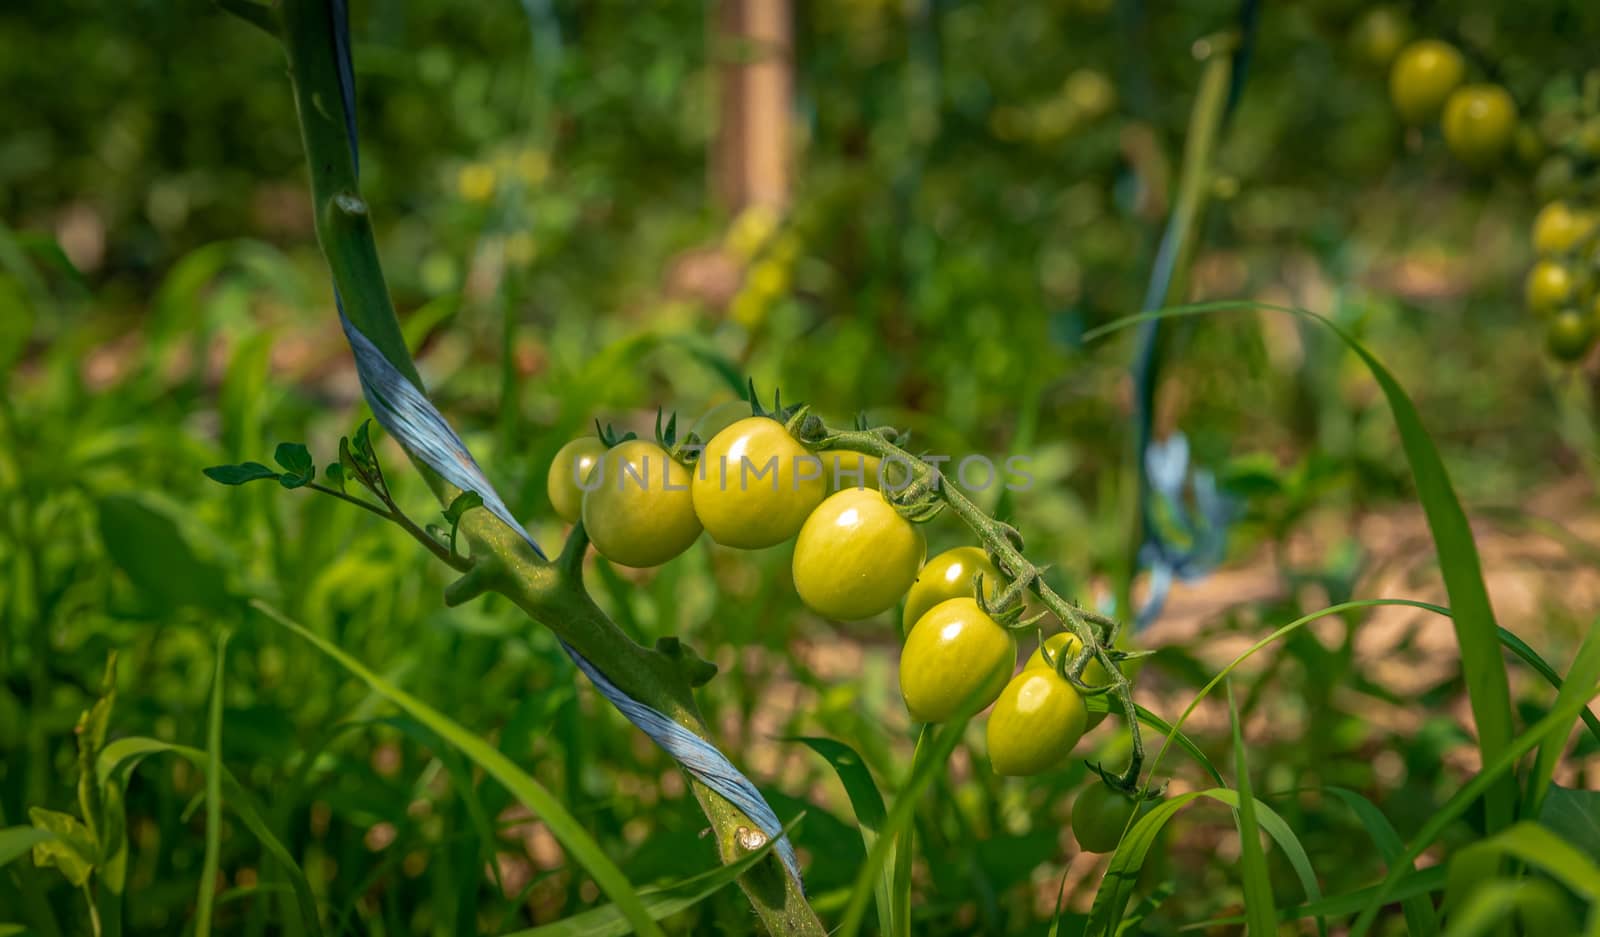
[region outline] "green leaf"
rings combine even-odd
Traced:
[[[1535,651],[1518,637],[1506,629],[1499,629],[1501,643],[1514,652],[1548,682],[1559,690],[1565,683],[1554,669]],[[1600,718],[1587,708],[1580,711],[1580,717],[1596,740],[1600,742]]]
[[[1578,929],[1560,892],[1547,882],[1537,880],[1499,879],[1479,884],[1450,922],[1444,937],[1477,937],[1493,933],[1498,925],[1519,914],[1528,925],[1522,932],[1531,935],[1578,934]]]
[[[99,529],[102,540],[111,559],[150,600],[151,605],[167,608],[188,607],[222,608],[228,605],[224,571],[196,555],[183,535],[175,519],[146,501],[133,495],[109,494],[98,500]]]
[[[1600,623],[1589,629],[1557,694],[1556,704],[1583,695],[1583,688],[1600,684]],[[1535,816],[1539,815],[1541,804],[1550,786],[1554,772],[1567,746],[1570,730],[1553,736],[1540,747],[1528,782],[1525,814]]]
[[[1193,740],[1155,713],[1136,703],[1135,708],[1140,721],[1168,738],[1172,739],[1204,769],[1220,787],[1225,784],[1222,775]],[[1121,712],[1120,701],[1109,693],[1094,697],[1089,700],[1111,699],[1111,708]]]
[[[464,514],[471,509],[481,507],[483,503],[481,495],[474,491],[466,491],[457,495],[443,512],[443,516],[450,524],[448,541],[452,555],[456,552],[457,535],[460,522]]]
[[[1325,325],[1361,359],[1382,390],[1396,425],[1436,549],[1450,606],[1483,762],[1488,765],[1509,744],[1513,729],[1509,683],[1499,641],[1497,626],[1482,575],[1481,564],[1468,520],[1451,485],[1447,471],[1410,398],[1385,366],[1351,335],[1329,319],[1306,310],[1245,300],[1175,307],[1121,319],[1086,334],[1086,340],[1138,322],[1228,310],[1267,310],[1293,314]],[[1489,832],[1507,827],[1514,818],[1516,783],[1509,775],[1500,779],[1488,793],[1486,805]]]
[[[0,829],[0,867],[3,867],[20,856],[30,851],[37,845],[56,838],[56,834],[47,829],[43,829],[35,826],[18,826]]]
[[[280,443],[275,449],[274,460],[287,471],[277,479],[284,488],[293,489],[309,484],[314,478],[316,473],[316,466],[305,445],[298,443]]]
[[[224,802],[256,838],[266,852],[285,870],[296,898],[302,929],[314,937],[320,937],[322,932],[315,901],[303,870],[273,833],[263,818],[261,808],[225,767],[218,765]],[[128,737],[111,742],[99,753],[98,773],[106,782],[109,802],[114,791],[118,801],[131,773],[145,757],[154,754],[175,754],[203,770],[211,763],[207,753],[198,749],[144,737]]]
[[[74,887],[81,887],[86,884],[93,870],[98,848],[89,830],[79,819],[68,814],[32,806],[28,811],[29,817],[34,826],[49,835],[32,845],[32,859],[38,867],[56,867]]]
[[[206,810],[206,827],[203,863],[197,900],[195,937],[210,937],[213,905],[215,901],[220,849],[222,794],[221,789],[222,764],[220,755],[223,714],[223,690],[228,632],[218,635],[207,731],[205,804]]]
[[[658,921],[686,910],[730,884],[768,855],[777,843],[777,839],[769,839],[766,844],[730,864],[717,867],[692,877],[658,888],[640,890],[639,896],[652,918]],[[635,930],[615,904],[608,904],[547,925],[514,932],[502,937],[621,937]],[[784,829],[785,836],[798,824],[803,814],[790,822]]]
[[[345,490],[345,470],[343,464],[339,462],[330,462],[324,469],[324,477],[338,490],[342,492]]]
[[[1358,793],[1342,788],[1331,786],[1321,789],[1344,802],[1356,815],[1368,832],[1385,863],[1390,866],[1403,850],[1403,842],[1386,817],[1367,799]],[[1411,937],[1433,937],[1437,930],[1433,905],[1419,894],[1402,899],[1402,907]]]
[[[281,478],[279,473],[257,462],[247,462],[245,463],[207,467],[202,470],[207,477],[219,483],[232,486],[241,485],[251,481]]]
[[[1380,887],[1377,883],[1350,892],[1298,905],[1280,912],[1279,922],[1287,922],[1312,917],[1342,917],[1356,913],[1363,908]],[[1431,903],[1426,896],[1444,889],[1446,885],[1446,869],[1442,866],[1431,866],[1405,878],[1393,889],[1390,898],[1404,902],[1418,902],[1430,908],[1429,920],[1432,927]],[[1244,915],[1232,915],[1188,923],[1179,928],[1180,932],[1203,931],[1246,922]],[[1414,937],[1416,932],[1407,932]]]
[[[1390,891],[1407,872],[1414,861],[1481,796],[1504,777],[1508,776],[1519,759],[1557,731],[1570,731],[1571,721],[1592,695],[1594,691],[1561,702],[1548,714],[1513,740],[1510,746],[1465,785],[1427,820],[1396,863],[1392,865],[1384,880],[1352,928],[1352,937],[1364,937],[1388,897]]]
[[[1231,730],[1234,750],[1239,807],[1235,815],[1241,842],[1241,872],[1249,933],[1257,935],[1270,935],[1276,932],[1277,911],[1260,836],[1249,776],[1247,759],[1230,682],[1227,689]],[[1318,919],[1319,931],[1325,933],[1325,923]]]
[[[865,850],[870,853],[887,819],[887,812],[881,795],[862,757],[847,744],[832,739],[817,737],[791,737],[786,741],[799,741],[827,760],[844,787],[854,810]],[[873,887],[881,933],[887,937],[903,933],[896,926],[898,916],[892,898],[894,894],[893,871],[895,864],[895,844],[891,844],[883,869]]]
[[[1540,823],[1586,854],[1590,860],[1600,863],[1600,791],[1570,789],[1552,784],[1547,791],[1538,818]]]
[[[265,603],[255,599],[251,604],[265,615],[312,644],[335,662],[456,748],[482,770],[507,788],[523,805],[542,818],[554,836],[594,878],[598,886],[613,900],[627,920],[641,933],[658,937],[663,935],[630,883],[583,827],[548,790],[492,746],[436,710],[385,680],[336,646],[288,618]]]

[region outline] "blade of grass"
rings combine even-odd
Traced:
[[[1231,731],[1235,755],[1235,765],[1239,807],[1235,815],[1241,843],[1241,874],[1249,933],[1255,937],[1270,937],[1276,932],[1277,910],[1262,844],[1248,770],[1248,763],[1230,681],[1226,686]],[[1318,919],[1319,931],[1325,934],[1325,923]]]
[[[855,814],[865,850],[870,853],[887,819],[887,812],[881,795],[861,756],[847,744],[829,738],[800,736],[785,739],[802,743],[827,760],[844,787]],[[894,873],[898,857],[895,846],[891,845],[889,854],[874,886],[874,898],[877,908],[880,930],[887,937],[902,934],[896,927],[897,916],[893,901]]]
[[[1545,827],[1531,821],[1523,821],[1500,833],[1464,848],[1452,863],[1466,860],[1465,865],[1491,869],[1499,867],[1497,862],[1482,863],[1471,860],[1487,857],[1507,856],[1527,866],[1541,869],[1561,884],[1592,904],[1600,899],[1600,867],[1580,850]],[[1448,880],[1446,908],[1450,908],[1466,892],[1476,888],[1480,880],[1477,875],[1469,876],[1465,882],[1452,874]]]
[[[252,600],[251,605],[272,620],[311,643],[330,658],[463,753],[472,762],[507,788],[523,805],[543,819],[555,837],[589,873],[638,932],[653,937],[665,937],[628,880],[583,827],[546,788],[492,746],[440,712],[393,685],[330,642],[298,624],[260,600]]]
[[[1554,735],[1539,748],[1527,787],[1523,816],[1538,816],[1545,796],[1549,789],[1556,766],[1565,750],[1571,732],[1570,728]],[[1592,626],[1580,646],[1566,679],[1557,692],[1556,703],[1574,699],[1583,692],[1581,688],[1594,686],[1600,679],[1600,626]],[[1586,705],[1582,712],[1592,716]]]
[[[1512,651],[1553,686],[1559,690],[1564,686],[1564,681],[1550,665],[1533,649],[1510,631],[1500,627],[1500,642]],[[1586,708],[1580,712],[1580,717],[1594,738],[1600,742],[1600,718]]]
[[[1404,848],[1403,842],[1391,823],[1373,803],[1359,793],[1339,787],[1329,786],[1320,789],[1344,802],[1358,818],[1368,832],[1386,865],[1391,867]],[[1419,894],[1402,900],[1402,909],[1407,922],[1408,934],[1412,937],[1432,937],[1438,932],[1432,903]]]
[[[0,830],[0,867],[4,866],[20,856],[29,853],[33,846],[56,838],[51,832],[31,826],[18,826]]]
[[[1206,771],[1219,786],[1225,786],[1225,781],[1218,770],[1200,748],[1187,736],[1162,718],[1141,705],[1135,703],[1136,712],[1141,722],[1172,739]],[[1120,700],[1108,695],[1113,708],[1120,712]]]
[[[730,884],[769,854],[779,840],[770,838],[764,845],[736,861],[662,887],[640,890],[640,898],[656,920],[661,920],[691,907]],[[502,937],[621,937],[632,932],[634,928],[614,903],[586,911],[557,922],[507,934]],[[784,835],[790,834],[804,816],[800,814],[784,828]]]
[[[224,765],[218,767],[223,799],[271,857],[285,868],[295,895],[304,932],[313,935],[322,935],[315,901],[303,871],[293,857],[272,832],[262,817],[262,811]],[[115,783],[125,787],[129,775],[145,757],[154,754],[175,754],[204,770],[209,764],[208,754],[202,750],[145,737],[130,737],[117,740],[105,746],[97,759],[99,776],[108,784]]]
[[[1453,823],[1463,815],[1471,804],[1509,774],[1516,762],[1541,742],[1559,730],[1569,729],[1578,712],[1600,687],[1587,694],[1560,702],[1555,708],[1526,731],[1512,740],[1510,746],[1466,784],[1427,820],[1386,876],[1383,882],[1352,928],[1350,937],[1365,937],[1393,887],[1403,877],[1415,859]]]
[[[1318,901],[1298,905],[1280,912],[1279,922],[1288,922],[1315,916],[1333,918],[1352,915],[1360,911],[1380,886],[1376,883],[1345,894],[1326,897]],[[1425,899],[1426,895],[1443,890],[1446,886],[1446,869],[1442,866],[1430,866],[1406,878],[1394,890],[1390,898],[1401,900]],[[1232,915],[1184,924],[1178,928],[1179,932],[1202,931],[1245,923],[1245,915]]]
[[[1173,307],[1120,319],[1085,334],[1085,341],[1137,323],[1173,317],[1245,309],[1284,312],[1319,322],[1331,330],[1362,360],[1382,390],[1394,419],[1438,555],[1441,574],[1446,588],[1483,762],[1490,763],[1510,743],[1513,727],[1509,684],[1493,612],[1482,576],[1481,565],[1470,525],[1452,486],[1442,460],[1408,395],[1386,367],[1357,340],[1329,319],[1308,310],[1251,301],[1230,301]],[[1486,794],[1486,820],[1490,833],[1506,827],[1513,821],[1517,791],[1513,776],[1501,778]]]
[[[1545,923],[1542,927],[1529,926],[1527,934],[1574,934],[1578,932],[1559,892],[1547,883],[1536,880],[1497,879],[1480,885],[1454,917],[1445,933],[1445,937],[1477,937],[1494,932],[1497,926],[1516,913]],[[1594,927],[1587,932],[1593,937]]]
[[[203,863],[197,903],[195,937],[210,937],[219,859],[222,798],[221,791],[221,732],[223,717],[223,688],[228,632],[224,631],[218,637],[207,733],[205,806],[206,814],[206,830]]]

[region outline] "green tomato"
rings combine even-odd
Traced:
[[[735,422],[716,434],[705,446],[695,467],[692,494],[694,509],[706,531],[721,545],[745,549],[758,549],[773,546],[794,536],[827,494],[822,462],[789,434],[785,426],[772,418],[753,416]]]
[[[799,596],[809,609],[826,617],[848,621],[869,618],[893,607],[914,581],[925,554],[924,536],[875,490],[850,488],[827,497],[805,521],[799,532],[793,558],[793,579]]]
[[[1390,94],[1394,107],[1405,122],[1416,125],[1424,123],[1436,117],[1450,94],[1464,79],[1466,62],[1454,47],[1440,40],[1422,39],[1407,45],[1396,58],[1390,74]]]
[[[751,405],[745,400],[728,400],[713,407],[704,413],[690,430],[702,442],[711,439],[729,426],[751,416]]]
[[[959,597],[974,597],[973,579],[975,574],[981,574],[986,585],[986,596],[991,599],[1003,588],[1004,580],[983,549],[975,546],[962,546],[945,551],[930,559],[922,568],[907,594],[902,617],[902,632],[907,633],[928,610],[946,600]]]
[[[567,522],[575,524],[581,519],[583,493],[583,484],[606,450],[604,443],[596,437],[588,436],[572,440],[559,449],[550,465],[547,477],[547,495],[557,515]]]
[[[1076,636],[1068,632],[1061,632],[1047,637],[1041,649],[1036,649],[1025,663],[1025,669],[1037,668],[1054,669],[1045,659],[1044,650],[1048,649],[1053,660],[1064,654],[1070,658],[1078,653],[1082,645]],[[1101,686],[1110,682],[1109,674],[1099,660],[1093,659],[1088,662],[1081,677],[1083,682],[1090,686]],[[1089,711],[1087,729],[1094,729],[1110,714],[1103,711]]]
[[[1093,782],[1077,797],[1072,807],[1070,824],[1075,838],[1084,851],[1096,853],[1108,853],[1115,850],[1135,811],[1135,804],[1132,798],[1102,782]],[[1141,816],[1150,810],[1152,802],[1147,800],[1137,808]]]
[[[1001,692],[987,720],[986,734],[991,765],[995,773],[1006,776],[1024,776],[1037,774],[1062,762],[1088,729],[1087,712],[1083,699],[1069,683],[1054,671],[1043,667],[1026,668],[1009,681]]]
[[[1547,259],[1536,262],[1527,275],[1525,282],[1525,303],[1531,311],[1541,314],[1555,310],[1570,302],[1576,290],[1576,280],[1571,270],[1563,264]]]
[[[1570,253],[1595,232],[1597,218],[1589,212],[1576,211],[1564,200],[1555,200],[1542,207],[1535,217],[1532,229],[1532,243],[1537,253],[1544,257],[1557,257]]]
[[[1552,316],[1547,326],[1546,343],[1550,355],[1563,363],[1573,363],[1582,359],[1587,353],[1594,339],[1593,322],[1576,309],[1566,307]]]
[[[862,453],[846,451],[835,451],[827,453],[823,459],[825,477],[830,493],[851,488],[881,490],[882,459]]]
[[[618,444],[603,455],[588,479],[582,503],[582,519],[586,530],[597,551],[616,564],[638,568],[658,566],[684,552],[698,537],[703,529],[695,513],[691,490],[692,472],[677,462],[658,444],[636,439]]]
[[[1494,84],[1474,84],[1464,86],[1452,92],[1445,105],[1442,120],[1443,135],[1449,148],[1464,164],[1484,170],[1497,164],[1510,145],[1517,126],[1517,106],[1510,94],[1501,86]]]
[[[938,723],[955,716],[961,704],[973,695],[973,704],[978,710],[992,703],[1005,687],[1015,668],[1017,643],[1011,633],[983,611],[973,597],[959,597],[937,604],[918,620],[905,640],[899,666],[899,683],[909,713],[917,722]]]

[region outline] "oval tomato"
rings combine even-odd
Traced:
[[[1087,713],[1083,699],[1071,685],[1054,671],[1044,667],[1026,668],[1010,680],[1001,692],[987,720],[986,733],[991,766],[998,775],[1023,776],[1037,774],[1060,763],[1066,758],[1088,728]]]
[[[850,488],[827,497],[805,521],[797,537],[792,568],[796,590],[807,607],[820,615],[841,620],[861,620],[891,609],[913,582],[926,552],[922,533],[875,490]]]
[[[918,722],[938,723],[955,716],[962,703],[972,696],[975,710],[989,705],[1003,691],[1016,663],[1016,643],[1011,633],[985,614],[972,597],[953,598],[935,606],[919,619],[906,638],[899,665],[900,688],[909,713]]]
[[[1507,90],[1497,84],[1471,84],[1457,89],[1447,98],[1442,119],[1442,131],[1448,147],[1461,161],[1474,168],[1485,169],[1497,164],[1510,145],[1516,129],[1518,116],[1516,103]]]
[[[922,568],[908,591],[902,616],[902,632],[907,633],[924,614],[935,605],[952,598],[975,596],[973,585],[975,575],[981,573],[985,584],[986,597],[992,599],[1005,585],[999,571],[982,548],[974,546],[961,546],[943,552],[930,559]]]
[[[605,452],[607,447],[598,437],[588,436],[572,440],[558,450],[547,472],[547,493],[556,514],[568,523],[577,523],[581,518],[583,491],[582,485]]]
[[[1434,39],[1423,39],[1406,46],[1396,58],[1390,74],[1390,95],[1396,110],[1404,121],[1411,124],[1422,124],[1436,117],[1451,92],[1460,84],[1465,75],[1465,62],[1460,53],[1450,44]]]
[[[1070,823],[1074,836],[1083,850],[1095,853],[1109,853],[1116,849],[1135,812],[1135,802],[1130,796],[1096,780],[1080,793],[1072,806]],[[1153,802],[1148,800],[1137,809],[1141,816],[1147,812]]]
[[[1527,275],[1524,289],[1526,306],[1533,312],[1543,314],[1567,305],[1572,299],[1576,290],[1576,278],[1568,267],[1558,262],[1546,259],[1536,262]]]
[[[582,503],[582,521],[595,548],[612,562],[631,567],[656,566],[682,553],[696,540],[702,529],[694,510],[691,492],[691,473],[656,443],[634,439],[610,448],[599,460],[587,481]]]
[[[754,416],[739,420],[716,434],[705,446],[695,467],[691,493],[695,511],[704,528],[719,544],[744,549],[758,549],[773,546],[794,536],[827,494],[822,462],[789,434],[783,425],[772,418]]]

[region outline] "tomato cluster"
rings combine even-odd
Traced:
[[[1504,86],[1489,82],[1467,83],[1467,61],[1452,44],[1432,37],[1414,41],[1395,52],[1389,75],[1390,98],[1400,118],[1410,125],[1420,126],[1437,121],[1449,150],[1465,165],[1476,170],[1494,169],[1511,149],[1518,130],[1518,106]],[[1390,38],[1401,33],[1386,33]]]

